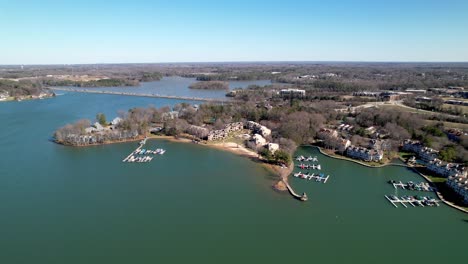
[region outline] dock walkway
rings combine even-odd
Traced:
[[[297,194],[294,190],[289,184],[287,181],[283,181],[291,195],[297,199],[301,200],[302,201],[307,201],[308,199],[306,194],[305,192],[302,196]]]

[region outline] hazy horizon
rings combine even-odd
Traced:
[[[384,3],[367,0],[352,1],[348,0],[330,3],[318,1],[292,0],[287,4],[261,0],[253,1],[220,2],[208,0],[194,3],[186,0],[162,1],[137,0],[130,2],[118,0],[110,2],[85,0],[79,1],[10,1],[0,0],[0,22],[3,26],[4,41],[0,42],[0,64],[5,65],[115,64],[140,63],[291,62],[456,62],[468,62],[468,2],[459,0],[439,1],[432,0],[396,1]]]

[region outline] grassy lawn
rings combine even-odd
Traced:
[[[442,122],[446,128],[456,128],[464,130],[468,130],[468,124],[457,123],[449,122]],[[425,120],[426,123],[431,124],[436,124],[441,122],[439,121],[429,120]]]
[[[416,154],[408,152],[404,152],[400,151],[399,153],[398,151],[398,156],[403,159],[406,160],[409,158],[413,157],[411,156],[416,156],[414,155]]]
[[[468,106],[459,105],[443,104],[442,108],[445,110],[451,109],[455,109],[460,110],[461,113],[464,114],[468,114]]]

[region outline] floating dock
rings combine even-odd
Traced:
[[[433,198],[424,197],[421,199],[416,199],[415,197],[407,196],[399,197],[393,196],[389,196],[385,195],[385,198],[396,208],[398,208],[398,204],[401,205],[406,208],[410,205],[414,207],[420,206],[421,207],[429,207],[440,206],[439,203],[440,201]]]
[[[419,183],[407,182],[409,183],[404,183],[400,181],[399,182],[393,181],[389,181],[389,183],[393,185],[395,189],[402,188],[400,189],[409,190],[420,191],[431,192],[435,191],[435,188],[431,187],[429,183],[423,182]]]
[[[127,162],[131,163],[135,162],[140,163],[146,163],[152,161],[154,157],[149,155],[152,154],[157,154],[162,155],[167,151],[163,149],[150,150],[148,149],[143,149],[144,145],[146,144],[147,138],[144,138],[139,144],[139,146],[124,159],[123,158],[122,162]]]
[[[303,179],[310,180],[314,179],[316,182],[320,182],[325,183],[327,182],[330,176],[330,175],[325,176],[324,174],[317,174],[319,175],[314,174],[308,175],[310,174],[305,174],[301,172],[299,172],[292,175],[294,176],[294,177]]]

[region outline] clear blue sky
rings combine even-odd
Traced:
[[[139,0],[124,1],[116,0],[110,1],[68,0],[54,1],[0,0],[0,64],[38,64],[95,63],[238,61],[468,61],[468,0],[450,0],[334,1],[297,0],[281,1],[245,0],[227,1],[185,1],[171,0],[161,1]]]

